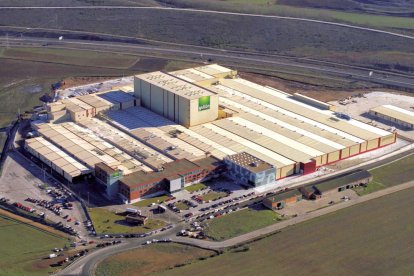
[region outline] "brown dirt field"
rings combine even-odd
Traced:
[[[316,99],[325,102],[340,100],[344,99],[352,95],[356,95],[362,93],[368,93],[374,91],[380,91],[399,94],[402,95],[414,96],[414,94],[412,93],[388,89],[383,88],[375,89],[369,89],[347,90],[349,91],[331,89],[329,90],[313,85],[300,84],[294,81],[290,81],[282,80],[276,77],[268,76],[253,73],[241,72],[240,71],[240,75],[244,78],[250,81],[255,82],[262,85],[267,85],[291,94],[295,93],[299,93]]]
[[[30,220],[19,216],[5,210],[1,209],[0,210],[0,214],[7,216],[11,218],[40,229],[51,233],[64,238],[68,238],[70,237],[66,234],[53,228]]]
[[[106,81],[112,79],[119,78],[119,76],[112,76],[114,77],[108,76],[85,76],[83,77],[71,77],[63,79],[64,83],[64,85],[62,85],[61,89],[65,89],[78,86],[94,83]]]
[[[135,70],[146,72],[156,71],[163,70],[166,65],[167,65],[168,61],[167,59],[157,58],[140,58],[140,60],[130,67],[130,69]]]

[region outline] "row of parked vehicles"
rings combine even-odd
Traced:
[[[16,203],[13,203],[13,205],[20,209],[21,209],[27,212],[34,213],[36,212],[36,210],[30,207],[24,205],[18,202],[14,202]]]
[[[62,212],[63,207],[56,204],[52,201],[42,200],[38,199],[34,199],[29,197],[24,200],[33,203],[37,205],[45,208],[49,210],[55,214],[55,215],[59,216],[63,213]]]
[[[167,243],[172,242],[172,239],[168,238],[163,238],[165,239],[159,239],[161,240],[156,239],[150,240],[144,242],[143,245],[148,245],[154,243]]]
[[[88,249],[84,249],[71,256],[64,258],[66,259],[61,260],[54,264],[51,264],[52,268],[54,266],[61,266],[65,263],[73,261],[77,258],[81,257],[87,254],[89,251]],[[51,254],[50,253],[49,258],[54,258],[59,256],[56,254]]]
[[[122,243],[122,241],[120,240],[113,240],[115,241],[110,241],[102,243],[97,244],[96,247],[98,248],[102,248],[113,245]]]
[[[3,197],[1,198],[0,199],[1,204],[2,203],[6,203],[6,202],[10,201],[10,200],[4,197]]]

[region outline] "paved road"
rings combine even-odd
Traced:
[[[161,240],[165,238],[173,238],[178,231],[185,228],[185,223],[181,223],[174,226],[173,228],[152,236],[138,239],[124,240],[120,245],[111,246],[101,249],[94,251],[80,259],[74,262],[60,272],[56,274],[56,276],[63,275],[92,275],[94,269],[99,262],[103,260],[112,255],[116,254],[133,249],[142,247],[144,242],[148,240],[156,239]]]
[[[348,24],[305,18],[271,15],[232,12],[218,11],[197,9],[181,8],[157,7],[143,7],[121,6],[76,6],[54,7],[35,7],[31,6],[21,7],[15,7],[12,6],[8,7],[0,7],[0,10],[17,10],[28,9],[32,10],[39,9],[55,10],[60,9],[87,9],[91,10],[108,9],[112,10],[117,9],[129,9],[152,10],[164,10],[180,12],[206,13],[213,14],[218,14],[235,16],[246,17],[253,17],[268,18],[281,19],[314,23],[316,23],[354,29],[361,30],[378,33],[387,34],[393,36],[406,38],[410,39],[414,39],[414,36],[406,35],[400,33],[388,31],[372,28],[364,27]]]
[[[400,74],[394,74],[387,72],[387,78],[382,74],[374,74],[371,78],[368,74],[369,70],[364,68],[358,68],[346,66],[341,67],[337,64],[316,64],[318,61],[295,59],[287,59],[283,60],[279,57],[265,56],[254,53],[234,53],[217,49],[201,50],[197,49],[173,48],[169,46],[145,45],[137,45],[126,43],[98,41],[88,41],[65,39],[61,41],[54,39],[47,38],[25,37],[20,38],[0,37],[0,45],[5,43],[14,47],[34,47],[48,44],[48,48],[74,49],[99,51],[115,53],[131,53],[139,55],[147,55],[150,53],[173,56],[183,59],[198,59],[201,55],[205,59],[211,58],[220,63],[234,65],[238,68],[257,69],[266,69],[266,71],[281,71],[275,67],[283,68],[285,71],[287,67],[294,68],[305,69],[321,73],[325,76],[330,76],[334,81],[336,77],[340,77],[354,80],[363,81],[396,87],[406,88],[414,90],[414,81],[412,76],[407,76]]]
[[[10,149],[14,142],[14,138],[19,127],[20,124],[17,120],[13,125],[11,129],[8,129],[7,136],[7,138],[4,145],[3,150],[0,155],[0,176],[1,174],[1,169],[5,161]]]

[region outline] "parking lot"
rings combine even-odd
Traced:
[[[238,210],[240,203],[258,197],[252,189],[246,189],[228,179],[220,178],[208,183],[205,187],[200,190],[191,192],[184,190],[174,194],[174,199],[165,203],[166,206],[173,212],[179,215],[184,219],[205,219],[215,215],[219,215],[226,212],[230,212]],[[186,206],[189,208],[179,208],[176,206]]]
[[[14,206],[25,211],[33,209],[35,214],[39,217],[44,217],[51,222],[59,224],[69,232],[77,233],[81,239],[86,239],[88,232],[83,222],[86,221],[86,217],[79,202],[74,199],[71,193],[62,188],[59,183],[40,168],[30,162],[18,152],[10,152],[5,162],[2,175],[0,179],[2,186],[0,189],[0,197],[8,199],[11,204],[15,203]]]

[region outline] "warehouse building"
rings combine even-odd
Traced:
[[[134,83],[134,90],[135,97],[139,98],[142,106],[177,123],[187,127],[197,125],[217,119],[218,113],[218,96],[205,89],[187,82],[165,73],[159,72],[154,72],[135,76]]]
[[[73,97],[48,104],[47,109],[49,121],[52,123],[57,123],[66,122],[70,120],[74,122],[80,122],[86,119],[95,117],[99,113],[109,110],[114,110],[125,109],[134,106],[140,105],[140,100],[129,94],[118,90],[116,91],[109,91],[95,94]]]
[[[274,167],[270,164],[256,157],[245,152],[240,153],[228,156],[224,159],[225,165],[226,163],[227,175],[229,176],[235,181],[240,184],[254,187],[258,187],[264,185],[269,184],[274,182],[276,178],[276,171]]]
[[[370,110],[369,114],[376,117],[404,128],[410,129],[414,129],[414,112],[409,111],[392,105],[383,105],[370,109]]]
[[[37,137],[35,138],[25,140],[25,149],[34,156],[40,160],[51,168],[60,175],[66,179],[70,182],[72,182],[77,178],[89,174],[93,171],[76,160],[54,145],[47,141],[41,137]]]
[[[287,191],[274,195],[269,196],[264,199],[263,200],[263,205],[270,209],[275,210],[284,208],[286,205],[291,204],[297,203],[303,199],[303,195],[298,190],[294,189],[295,190],[291,190]]]
[[[124,174],[128,174],[140,170],[149,170],[143,163],[130,156],[121,150],[103,140],[86,129],[74,123],[63,123],[58,125],[52,124],[41,124],[36,126],[36,131],[44,138],[63,150],[89,168],[93,170],[96,164],[103,162],[112,167],[118,167],[124,171]]]
[[[334,179],[322,182],[312,186],[313,191],[314,189],[314,194],[313,198],[320,198],[325,194],[331,192],[341,192],[346,190],[351,189],[357,186],[366,185],[372,181],[372,175],[368,171],[363,170],[354,172]]]

